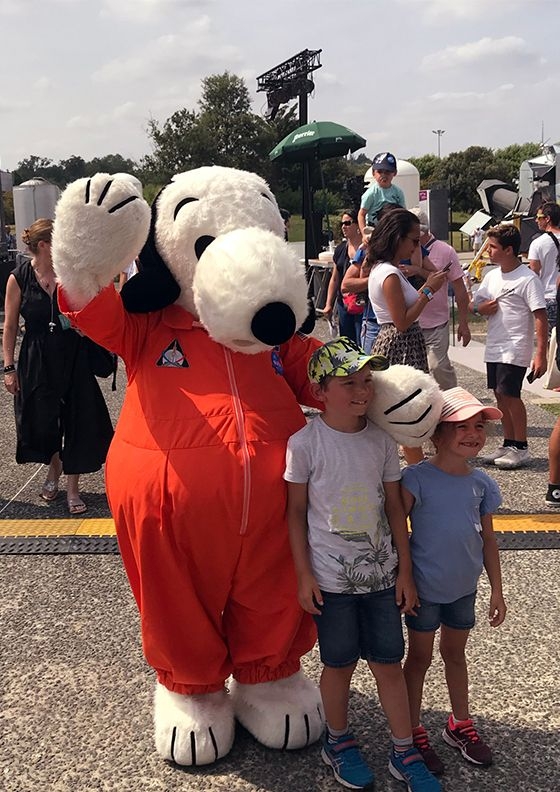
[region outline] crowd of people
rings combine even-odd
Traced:
[[[529,268],[520,260],[521,235],[513,225],[504,223],[475,236],[476,252],[484,246],[494,267],[474,295],[468,293],[456,251],[430,233],[428,218],[417,206],[407,211],[402,193],[392,185],[397,159],[387,151],[374,158],[372,186],[363,195],[359,213],[347,209],[342,216],[342,243],[336,248],[325,313],[338,312],[340,339],[327,342],[310,360],[309,376],[323,411],[288,441],[285,476],[288,486],[288,521],[302,607],[315,617],[323,668],[320,685],[326,720],[322,757],[342,785],[360,790],[373,785],[374,776],[349,726],[349,690],[358,659],[365,659],[375,679],[392,738],[388,771],[412,790],[439,790],[444,765],[421,721],[423,687],[438,630],[451,710],[442,732],[443,741],[476,766],[492,764],[492,750],[479,733],[471,717],[465,648],[475,621],[476,584],[484,568],[490,582],[489,625],[499,627],[506,615],[498,551],[491,518],[502,502],[497,482],[471,462],[478,458],[501,469],[516,469],[528,463],[527,416],[521,396],[522,380],[538,378],[546,372],[549,331],[556,326],[557,284],[560,261],[560,206],[544,203],[536,219],[545,233],[531,244]],[[367,408],[374,396],[371,371],[384,363],[408,365],[431,374],[443,390],[444,408],[431,440],[435,453],[425,458],[423,448],[402,448],[407,465],[401,470],[395,443],[367,420]],[[469,313],[488,318],[485,358],[488,388],[493,391],[497,407],[486,406],[460,386],[449,357],[449,293],[456,297],[459,341],[470,343]],[[560,506],[560,419],[550,440],[551,464],[547,503]],[[482,457],[488,421],[502,421],[504,440],[497,450]],[[405,665],[401,613],[409,633]],[[349,491],[360,504],[359,512],[349,506]],[[410,520],[411,538],[407,540],[406,516]],[[361,311],[349,312],[350,305],[361,305]]]
[[[421,720],[423,689],[438,631],[451,711],[442,728],[442,739],[473,765],[490,766],[493,752],[478,732],[470,712],[466,645],[474,624],[477,583],[484,569],[490,584],[488,623],[497,628],[506,616],[499,556],[491,518],[502,502],[499,488],[490,476],[470,463],[477,458],[504,470],[528,464],[527,417],[520,390],[525,376],[540,377],[546,372],[549,331],[557,322],[556,280],[560,258],[560,206],[544,203],[536,218],[544,234],[531,244],[528,268],[519,259],[521,237],[516,227],[503,223],[485,233],[485,245],[494,267],[473,296],[468,294],[456,251],[431,233],[428,218],[419,207],[406,208],[404,193],[393,183],[398,161],[389,151],[373,158],[373,183],[364,194],[359,211],[344,210],[324,312],[330,318],[336,311],[340,337],[321,346],[311,357],[308,369],[312,393],[324,410],[288,440],[285,471],[288,523],[301,607],[315,617],[322,667],[320,689],[327,724],[320,755],[342,785],[359,790],[374,784],[373,774],[349,725],[349,691],[358,659],[365,659],[374,677],[392,738],[388,770],[412,792],[438,792],[444,767]],[[22,235],[30,254],[7,278],[3,343],[5,388],[14,398],[18,463],[43,463],[48,470],[39,495],[48,503],[58,498],[61,475],[66,475],[67,508],[72,516],[88,510],[79,490],[80,475],[101,469],[114,431],[92,364],[91,344],[59,311],[51,253],[52,220],[37,220]],[[443,412],[432,437],[433,453],[425,458],[423,448],[402,448],[407,465],[401,470],[397,444],[366,417],[374,394],[371,370],[403,363],[432,375],[443,390]],[[455,295],[458,317],[457,334],[464,346],[470,342],[469,314],[487,317],[488,331],[485,353],[488,383],[498,406],[486,406],[458,384],[449,356],[449,292]],[[551,480],[546,502],[560,506],[560,422],[551,436]],[[501,448],[481,458],[488,421],[502,421],[504,439]],[[15,363],[20,316],[26,324]],[[121,277],[121,286],[135,273],[135,261]],[[406,659],[402,615],[409,635]],[[287,235],[290,213],[283,214]]]
[[[526,415],[520,390],[528,369],[530,379],[541,377],[546,371],[547,336],[544,332],[543,313],[548,323],[548,335],[556,323],[556,283],[560,253],[560,206],[546,202],[536,215],[541,235],[531,243],[528,267],[522,264],[519,255],[521,239],[518,229],[506,223],[487,233],[475,234],[478,249],[483,243],[492,263],[499,266],[483,280],[473,300],[466,288],[464,274],[454,247],[432,235],[426,213],[417,206],[406,210],[403,192],[392,182],[397,173],[397,159],[388,151],[375,156],[372,167],[373,182],[362,196],[360,211],[346,210],[341,217],[343,241],[337,246],[324,311],[329,316],[337,309],[340,333],[354,341],[367,353],[385,354],[392,363],[404,363],[431,373],[443,390],[457,386],[457,377],[449,357],[449,295],[453,294],[457,313],[457,338],[465,347],[470,341],[469,314],[488,318],[488,334],[485,353],[487,384],[503,414],[504,446],[482,459],[503,469],[516,469],[528,463],[530,454],[527,443]],[[407,462],[418,462],[423,454],[419,449],[403,449]],[[552,489],[560,489],[554,481]]]

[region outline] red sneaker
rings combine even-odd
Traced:
[[[434,775],[442,775],[444,771],[444,764],[430,744],[427,732],[423,726],[418,726],[413,729],[413,740],[414,746],[421,755],[429,771]]]
[[[463,757],[467,760],[477,765],[488,766],[492,764],[492,753],[490,748],[480,737],[477,732],[471,719],[458,722],[457,721],[453,729],[449,720],[445,728],[442,733],[442,737],[447,744],[460,750]]]

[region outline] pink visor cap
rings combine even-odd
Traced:
[[[458,422],[466,420],[480,413],[482,414],[483,419],[490,420],[497,420],[501,419],[503,414],[498,408],[484,405],[475,397],[462,387],[456,387],[443,391],[443,395],[444,403],[440,418],[440,422]]]

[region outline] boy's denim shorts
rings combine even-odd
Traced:
[[[395,586],[376,592],[357,594],[331,593],[322,591],[323,603],[321,616],[314,616],[317,627],[321,661],[326,666],[336,668],[352,665],[360,658],[376,663],[391,664],[400,662],[404,655],[404,643],[400,611],[395,601]]]
[[[409,629],[421,632],[432,632],[437,630],[441,624],[452,629],[469,630],[475,626],[475,609],[476,591],[451,603],[439,604],[420,599],[421,606],[417,610],[417,616],[406,614],[405,619],[406,625]]]

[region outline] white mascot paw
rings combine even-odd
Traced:
[[[163,758],[182,766],[196,766],[210,764],[229,753],[233,743],[235,726],[232,703],[227,692],[223,691],[201,695],[182,695],[172,692],[158,683],[156,687],[154,715],[156,749]]]
[[[368,409],[368,417],[378,426],[387,432],[396,442],[408,447],[419,447],[431,437],[439,421],[443,404],[443,395],[436,381],[429,374],[405,365],[395,364],[385,371],[374,372],[372,375],[374,383],[374,396]]]
[[[151,213],[148,205],[141,196],[136,185],[129,179],[100,173],[90,178],[82,178],[69,185],[64,191],[56,207],[52,244],[53,265],[59,282],[64,288],[72,308],[81,309],[134,260],[142,248],[149,232]]]
[[[289,677],[278,681],[254,684],[243,684],[233,681],[230,686],[235,715],[242,725],[262,744],[275,749],[300,749],[320,739],[324,726],[324,717],[320,695],[317,686],[299,672]]]

